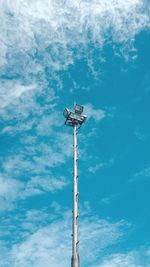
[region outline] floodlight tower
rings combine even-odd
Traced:
[[[74,168],[73,187],[73,207],[72,214],[73,212],[72,223],[72,252],[71,267],[80,267],[80,262],[78,248],[79,241],[78,236],[78,188],[78,171],[77,167],[78,153],[77,138],[77,134],[78,130],[85,121],[86,120],[86,116],[81,114],[83,113],[83,106],[76,104],[74,110],[74,112],[72,112],[67,108],[66,107],[63,114],[66,119],[65,122],[66,125],[69,126],[73,127],[73,146],[74,164]]]

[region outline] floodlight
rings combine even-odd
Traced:
[[[83,111],[83,106],[76,104],[75,107],[75,113],[79,115],[81,115]]]
[[[71,111],[67,108],[66,107],[63,113],[64,117],[67,118],[68,118],[71,112],[69,112]]]
[[[84,115],[82,117],[83,122],[88,118],[86,117],[88,116]]]
[[[79,117],[81,118],[79,119],[78,120],[79,124],[82,125],[86,119],[88,117],[84,115]]]
[[[65,124],[69,126],[77,126],[81,127],[81,126],[84,122],[86,120],[86,116],[84,115],[82,115],[83,110],[83,106],[76,104],[74,110],[74,112],[71,111],[67,108],[66,107],[63,113],[63,114],[66,119]]]

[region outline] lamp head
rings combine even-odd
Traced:
[[[83,111],[83,106],[76,104],[75,107],[75,114],[81,115]]]
[[[71,112],[69,112],[71,111],[67,108],[66,107],[63,113],[64,117],[67,118],[68,118]]]
[[[76,125],[80,126],[77,128],[81,127],[81,126],[85,121],[87,117],[88,116],[82,115],[83,110],[83,106],[76,104],[74,110],[74,112],[71,111],[67,108],[66,107],[63,113],[64,117],[66,118],[65,123],[66,125],[71,126],[78,126]]]
[[[85,121],[87,117],[86,115],[81,115],[79,120],[79,124],[82,125]]]

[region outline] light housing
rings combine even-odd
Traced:
[[[75,107],[75,113],[79,115],[81,115],[83,112],[83,106],[76,104]]]
[[[69,112],[71,111],[67,108],[66,107],[63,113],[64,117],[67,118],[68,118],[71,112]]]
[[[85,121],[87,117],[88,116],[82,115],[83,110],[83,106],[76,104],[74,108],[74,112],[71,111],[67,108],[66,107],[63,113],[64,117],[66,118],[65,123],[66,125],[71,126],[78,126],[79,129],[81,126]]]
[[[81,118],[78,120],[80,125],[85,122],[85,121],[87,117],[88,116],[84,115],[79,117]]]

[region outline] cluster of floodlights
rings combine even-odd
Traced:
[[[74,112],[72,112],[67,108],[66,107],[63,114],[66,119],[65,124],[69,126],[77,126],[77,125],[81,126],[84,122],[86,120],[87,116],[83,115],[82,116],[83,110],[83,106],[76,104],[74,110]]]

